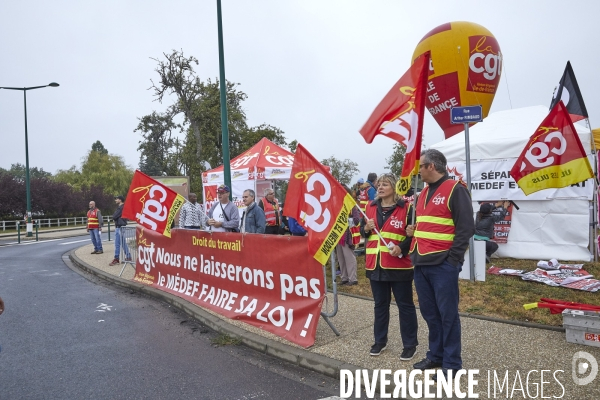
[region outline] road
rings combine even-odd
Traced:
[[[117,287],[90,276],[86,276],[68,262],[65,253],[88,242],[88,236],[52,240],[17,245],[5,240],[0,247],[0,296],[5,300],[6,310],[0,317],[0,399],[230,399],[320,399],[339,394],[339,382],[270,357],[240,345],[231,344],[223,337],[166,304],[127,289]]]

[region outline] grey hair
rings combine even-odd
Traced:
[[[264,190],[264,195],[266,196],[270,194],[272,191],[274,195],[274,190],[272,188],[268,188]]]
[[[429,163],[433,164],[436,171],[443,174],[447,173],[447,161],[444,155],[439,150],[433,149],[428,149],[421,152],[421,157],[423,160],[421,164]]]
[[[247,192],[254,200],[256,197],[255,191],[251,189],[247,189],[243,192],[245,193]]]

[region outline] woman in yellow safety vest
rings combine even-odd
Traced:
[[[366,240],[366,275],[370,282],[375,305],[374,338],[375,342],[370,351],[371,356],[378,356],[387,346],[391,296],[392,292],[399,310],[400,331],[403,347],[400,360],[406,361],[413,358],[418,344],[417,335],[418,327],[416,311],[413,299],[413,278],[414,274],[411,261],[408,255],[412,239],[405,231],[406,226],[412,224],[412,207],[398,196],[395,191],[397,179],[391,174],[384,174],[376,181],[377,197],[366,208],[367,218],[361,222],[361,232]]]

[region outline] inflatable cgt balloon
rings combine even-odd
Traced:
[[[469,22],[452,22],[438,26],[423,37],[417,46],[413,54],[413,61],[427,51],[431,51],[431,60],[427,90],[427,97],[426,106],[444,132],[446,139],[464,130],[464,124],[451,124],[450,117],[450,108],[460,106],[482,105],[483,118],[487,117],[500,80],[502,61],[502,56],[498,43],[492,34],[483,26]]]

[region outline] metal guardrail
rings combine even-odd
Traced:
[[[119,243],[120,247],[119,258],[123,266],[119,275],[121,276],[128,264],[135,270],[136,261],[137,257],[137,252],[136,226],[126,226],[115,229],[119,229]],[[118,244],[115,242],[115,243],[115,247]],[[117,236],[115,234],[115,241]]]
[[[78,226],[85,226],[87,223],[87,217],[54,218],[52,219],[36,218],[34,217],[33,219],[39,222],[39,228],[61,227]],[[17,230],[19,222],[22,226],[23,221],[17,220],[8,221],[2,220],[0,223],[0,231],[13,230]],[[103,216],[103,220],[105,224],[113,218],[109,216]]]

